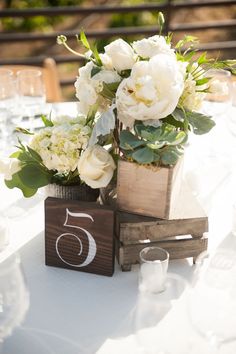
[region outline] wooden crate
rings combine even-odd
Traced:
[[[122,160],[119,161],[118,165],[117,188],[117,205],[118,209],[124,211],[141,215],[151,216],[163,219],[172,219],[174,216],[176,203],[177,203],[182,182],[182,168],[183,162],[181,158],[176,165],[172,167],[157,167],[140,165]]]
[[[175,217],[171,220],[160,219],[143,216],[117,211],[116,216],[116,254],[118,262],[124,271],[131,270],[132,264],[139,263],[139,253],[144,247],[151,246],[157,246],[166,249],[170,254],[170,259],[180,259],[193,257],[193,263],[200,253],[207,249],[208,239],[203,234],[208,231],[208,219],[204,212],[196,200],[185,185],[181,190],[180,196],[176,205],[175,212]]]

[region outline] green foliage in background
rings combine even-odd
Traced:
[[[53,25],[60,22],[66,16],[59,16],[49,17],[38,16],[34,17],[29,17],[24,19],[22,18],[4,18],[2,21],[2,29],[6,31],[12,30],[31,31],[35,30],[48,31],[52,29]],[[5,8],[12,8],[20,10],[30,8],[39,8],[48,7],[81,5],[84,0],[5,0]]]

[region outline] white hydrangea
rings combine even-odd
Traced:
[[[95,75],[91,77],[91,73],[94,66],[93,62],[88,62],[87,64],[79,69],[79,75],[75,83],[76,93],[76,97],[79,99],[78,108],[79,113],[84,114],[86,117],[91,107],[97,103],[99,97],[99,93],[103,90],[103,82],[107,84],[121,81],[121,78],[116,71],[112,70],[103,69]]]
[[[171,50],[171,45],[167,43],[165,37],[158,35],[153,35],[155,36],[132,42],[132,46],[137,54],[141,57],[145,59],[150,58],[158,54],[165,54],[175,56],[174,50],[172,48]]]
[[[86,149],[91,133],[91,128],[85,125],[85,121],[81,117],[79,118],[80,123],[73,123],[69,120],[67,121],[62,120],[63,124],[56,124],[52,127],[47,127],[41,130],[36,134],[33,137],[30,143],[30,147],[34,149],[41,157],[45,166],[50,170],[56,171],[60,173],[67,173],[75,171],[81,154],[81,151]]]

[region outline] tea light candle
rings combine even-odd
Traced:
[[[8,242],[9,234],[8,229],[8,225],[7,227],[6,223],[1,223],[1,219],[0,222],[0,250],[4,248]]]

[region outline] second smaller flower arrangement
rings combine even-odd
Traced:
[[[79,185],[85,183],[92,188],[97,188],[104,187],[110,182],[115,168],[115,164],[110,154],[101,146],[95,145],[91,147],[87,148],[94,122],[94,117],[90,116],[79,115],[74,118],[63,116],[52,119],[42,116],[44,127],[34,134],[24,129],[18,129],[21,133],[31,135],[28,144],[24,144],[19,140],[18,150],[8,158],[0,159],[0,172],[4,174],[5,182],[8,187],[12,188],[16,187],[22,190],[24,197],[31,197],[36,193],[38,189],[52,183],[60,185]]]

